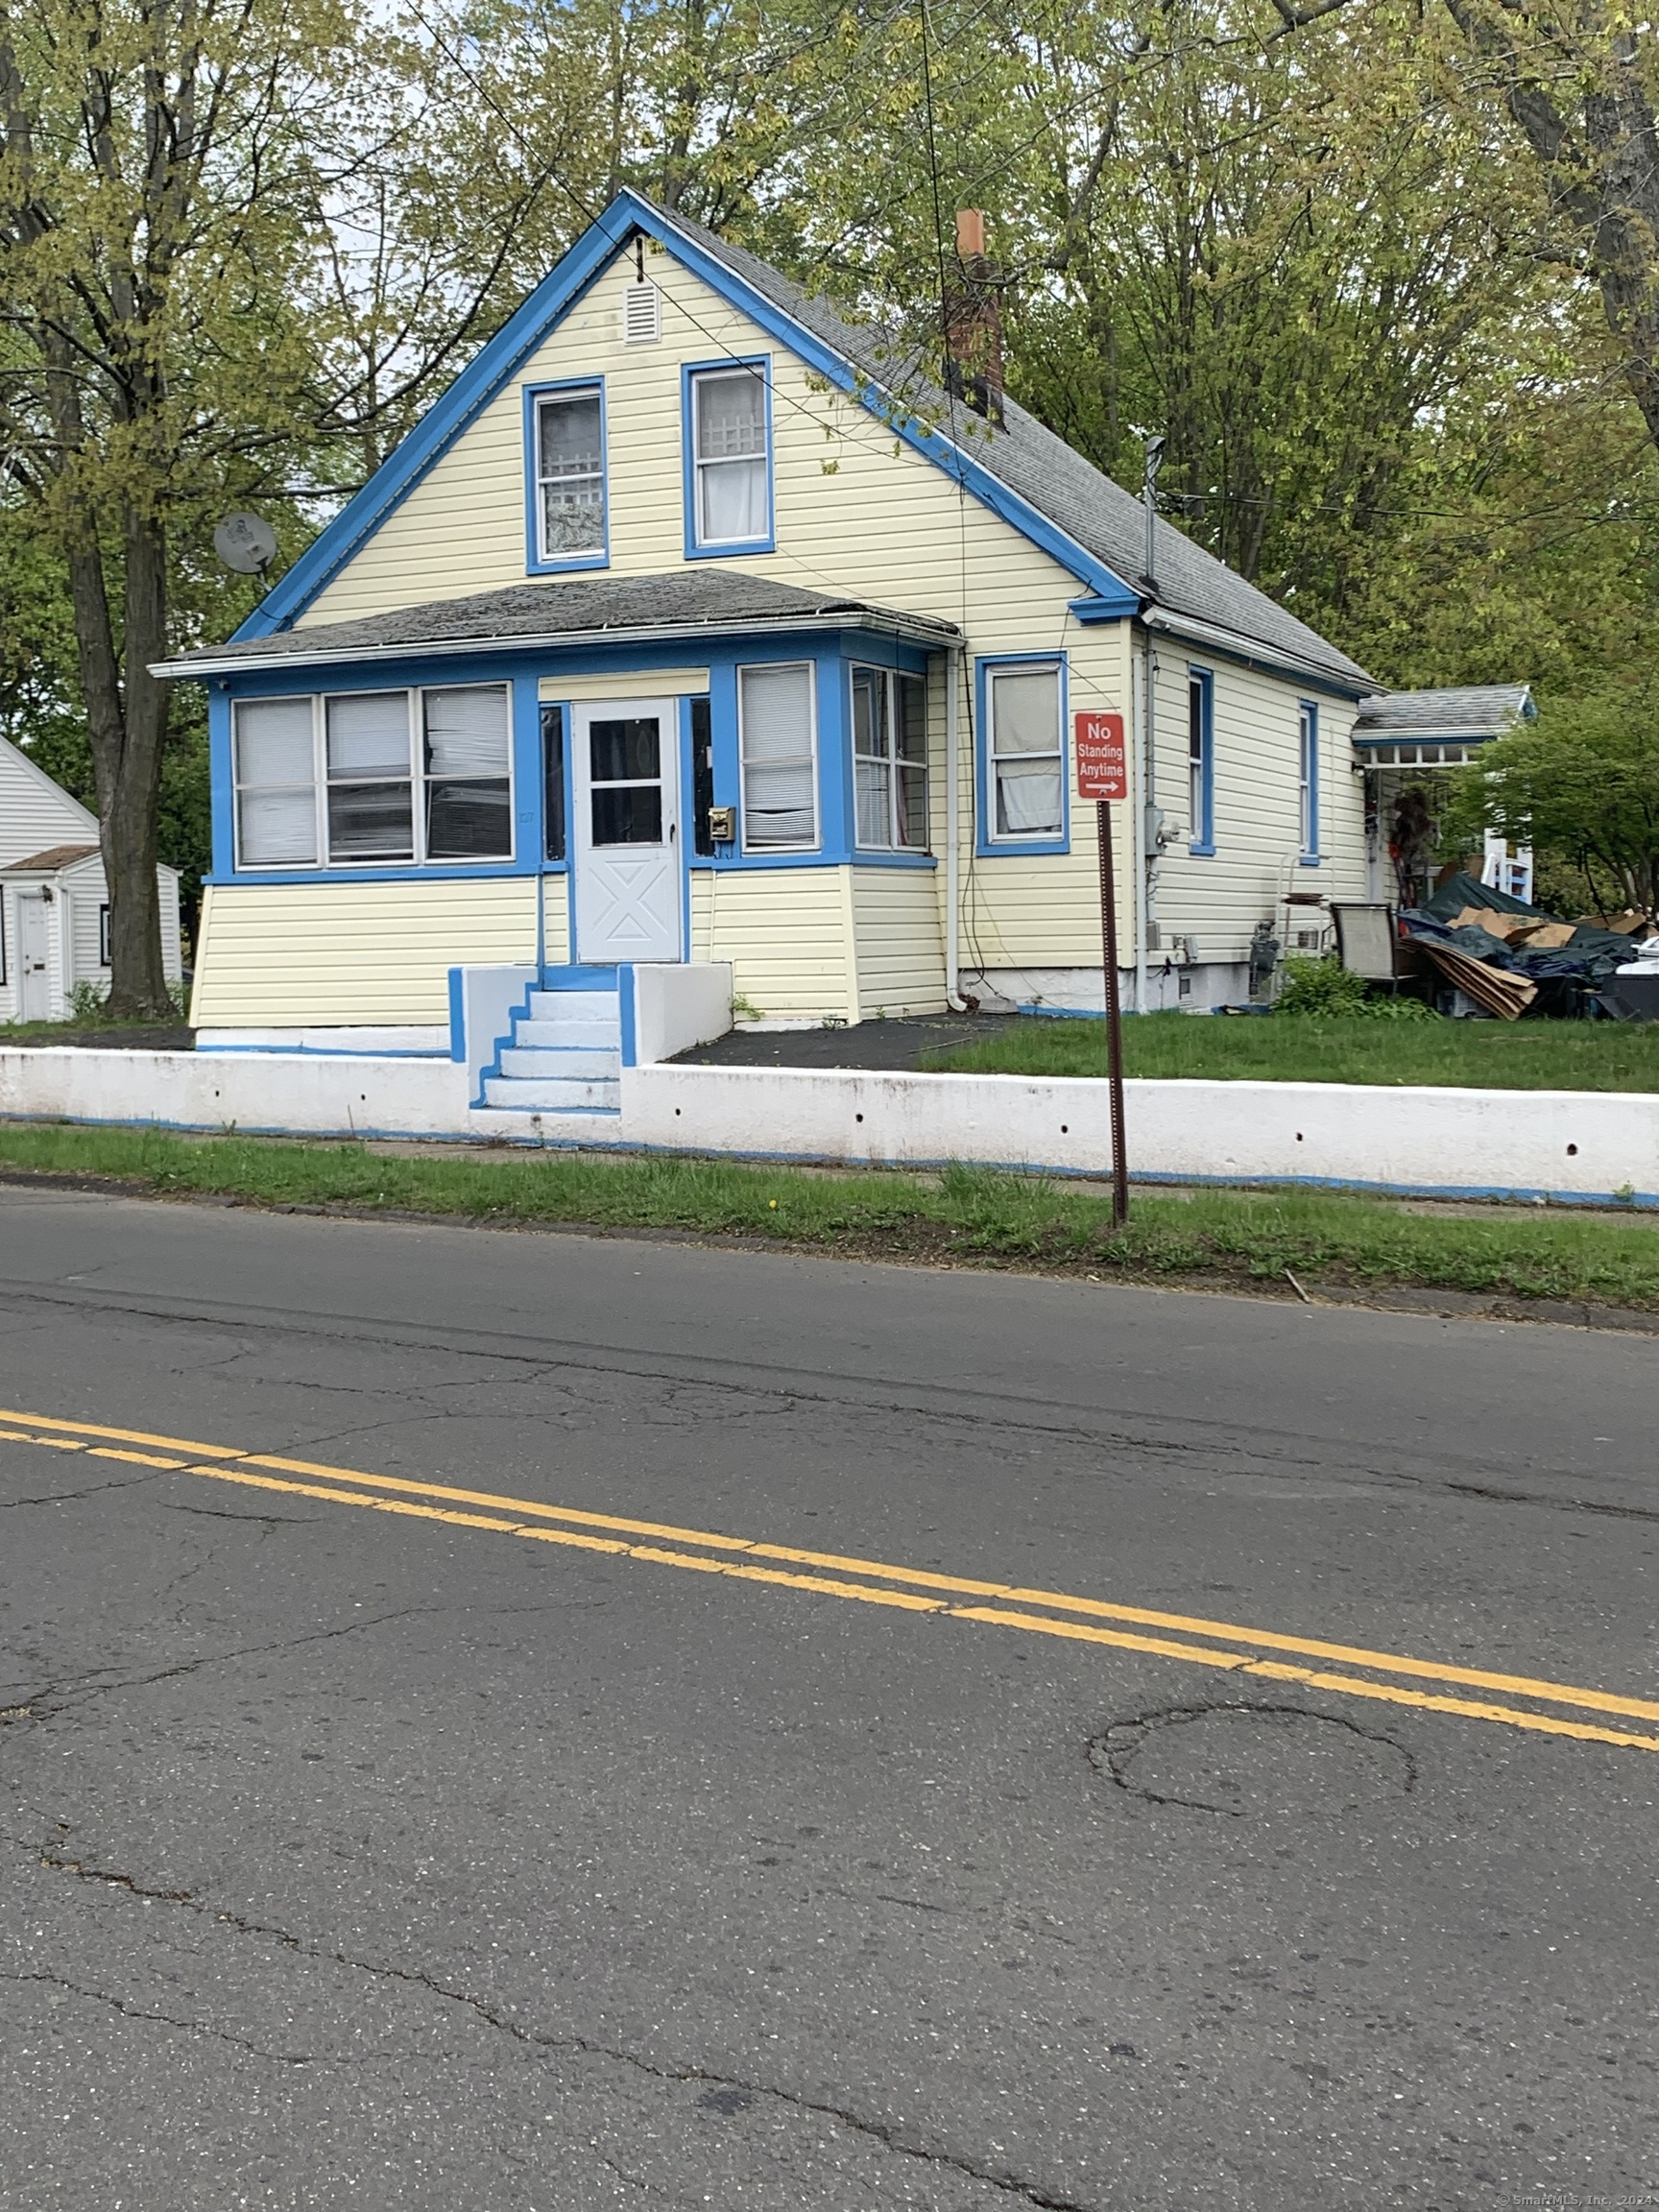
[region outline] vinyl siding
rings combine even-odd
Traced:
[[[1066,623],[1065,601],[1080,589],[1065,570],[892,436],[854,398],[816,388],[823,380],[667,255],[653,255],[648,273],[663,291],[662,342],[628,348],[620,343],[620,290],[632,277],[632,254],[619,255],[507,388],[493,400],[300,619],[301,628],[522,582],[526,578],[523,387],[601,373],[606,381],[612,574],[650,574],[684,565],[680,367],[731,354],[772,356],[777,552],[728,557],[745,570],[964,623],[980,651],[1053,649]]]
[[[1182,824],[1182,835],[1165,855],[1156,897],[1156,915],[1166,950],[1171,933],[1195,935],[1203,961],[1246,958],[1251,928],[1261,919],[1284,920],[1280,902],[1292,890],[1352,900],[1366,896],[1361,780],[1352,772],[1352,705],[1301,690],[1293,681],[1241,669],[1160,638],[1156,651],[1156,803]],[[1210,668],[1214,677],[1214,855],[1189,853],[1187,683],[1189,666]],[[1321,863],[1316,869],[1300,865],[1299,768],[1299,706],[1306,696],[1319,708],[1319,814]]]
[[[883,1013],[890,1017],[943,1010],[947,999],[939,902],[932,873],[917,869],[853,867],[851,874],[859,1017],[865,1020]]]
[[[854,980],[852,870],[845,867],[759,870],[693,870],[691,877],[691,958],[732,962],[734,998],[747,1000],[760,1020],[798,1022],[859,1019]]]
[[[0,737],[0,867],[61,845],[98,843],[97,819],[8,741]]]
[[[665,253],[647,264],[664,296],[661,343],[625,348],[620,341],[621,288],[633,277],[632,254],[621,254],[299,620],[302,628],[522,582],[526,576],[523,394],[526,385],[602,374],[606,387],[612,574],[637,576],[684,565],[681,365],[759,353],[772,359],[776,552],[726,557],[732,566],[957,622],[965,634],[958,819],[961,847],[960,954],[964,968],[1092,967],[1100,957],[1094,808],[1072,799],[1070,851],[1059,855],[975,854],[976,659],[996,654],[1067,654],[1069,709],[1131,709],[1135,639],[1128,622],[1083,627],[1068,613],[1076,579],[910,449]],[[1251,929],[1291,887],[1363,897],[1362,804],[1349,762],[1350,705],[1320,698],[1321,867],[1298,867],[1296,685],[1192,654],[1214,672],[1214,856],[1192,858],[1183,838],[1165,855],[1154,904],[1161,930],[1195,935],[1204,960],[1241,959]],[[742,992],[776,1019],[842,1012],[870,1003],[869,977],[854,963],[848,920],[834,925],[813,871],[786,871],[786,903],[767,877],[721,873],[717,902]],[[1186,819],[1185,651],[1165,637],[1156,649],[1156,802]],[[945,936],[947,806],[942,655],[930,697],[934,928],[915,952],[924,967]],[[1126,964],[1135,957],[1131,806],[1115,809],[1119,938]],[[694,936],[709,898],[709,872],[692,873]],[[791,940],[787,952],[764,938],[779,928]]]
[[[534,962],[537,951],[537,878],[433,882],[212,885],[204,895],[191,1019],[198,1025],[221,1027],[301,1025],[429,1025],[448,1021],[447,970],[452,966]]]

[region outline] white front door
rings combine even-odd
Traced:
[[[53,1012],[50,970],[50,929],[46,902],[39,894],[18,893],[15,903],[18,926],[19,1019],[26,1021],[49,1021]]]
[[[678,714],[676,701],[645,699],[572,705],[576,959],[585,964],[677,961],[682,957]]]

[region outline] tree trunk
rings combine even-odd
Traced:
[[[157,808],[167,700],[148,665],[165,653],[166,555],[164,533],[156,521],[128,513],[125,530],[124,687],[111,627],[102,562],[95,545],[71,552],[69,559],[71,593],[100,819],[100,841],[110,908],[110,986],[108,1011],[118,1020],[165,1021],[175,1017],[163,965],[156,870]]]

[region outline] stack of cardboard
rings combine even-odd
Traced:
[[[1501,1019],[1516,1021],[1537,996],[1537,985],[1527,977],[1481,961],[1452,948],[1419,939],[1420,950],[1476,1004]]]

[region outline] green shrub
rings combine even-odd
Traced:
[[[100,982],[84,978],[74,983],[68,995],[69,1019],[76,1023],[94,1023],[106,1020],[106,989]]]
[[[1274,1009],[1275,1013],[1302,1016],[1346,1017],[1369,1010],[1365,979],[1341,966],[1333,954],[1316,957],[1291,954],[1284,961],[1281,986]]]

